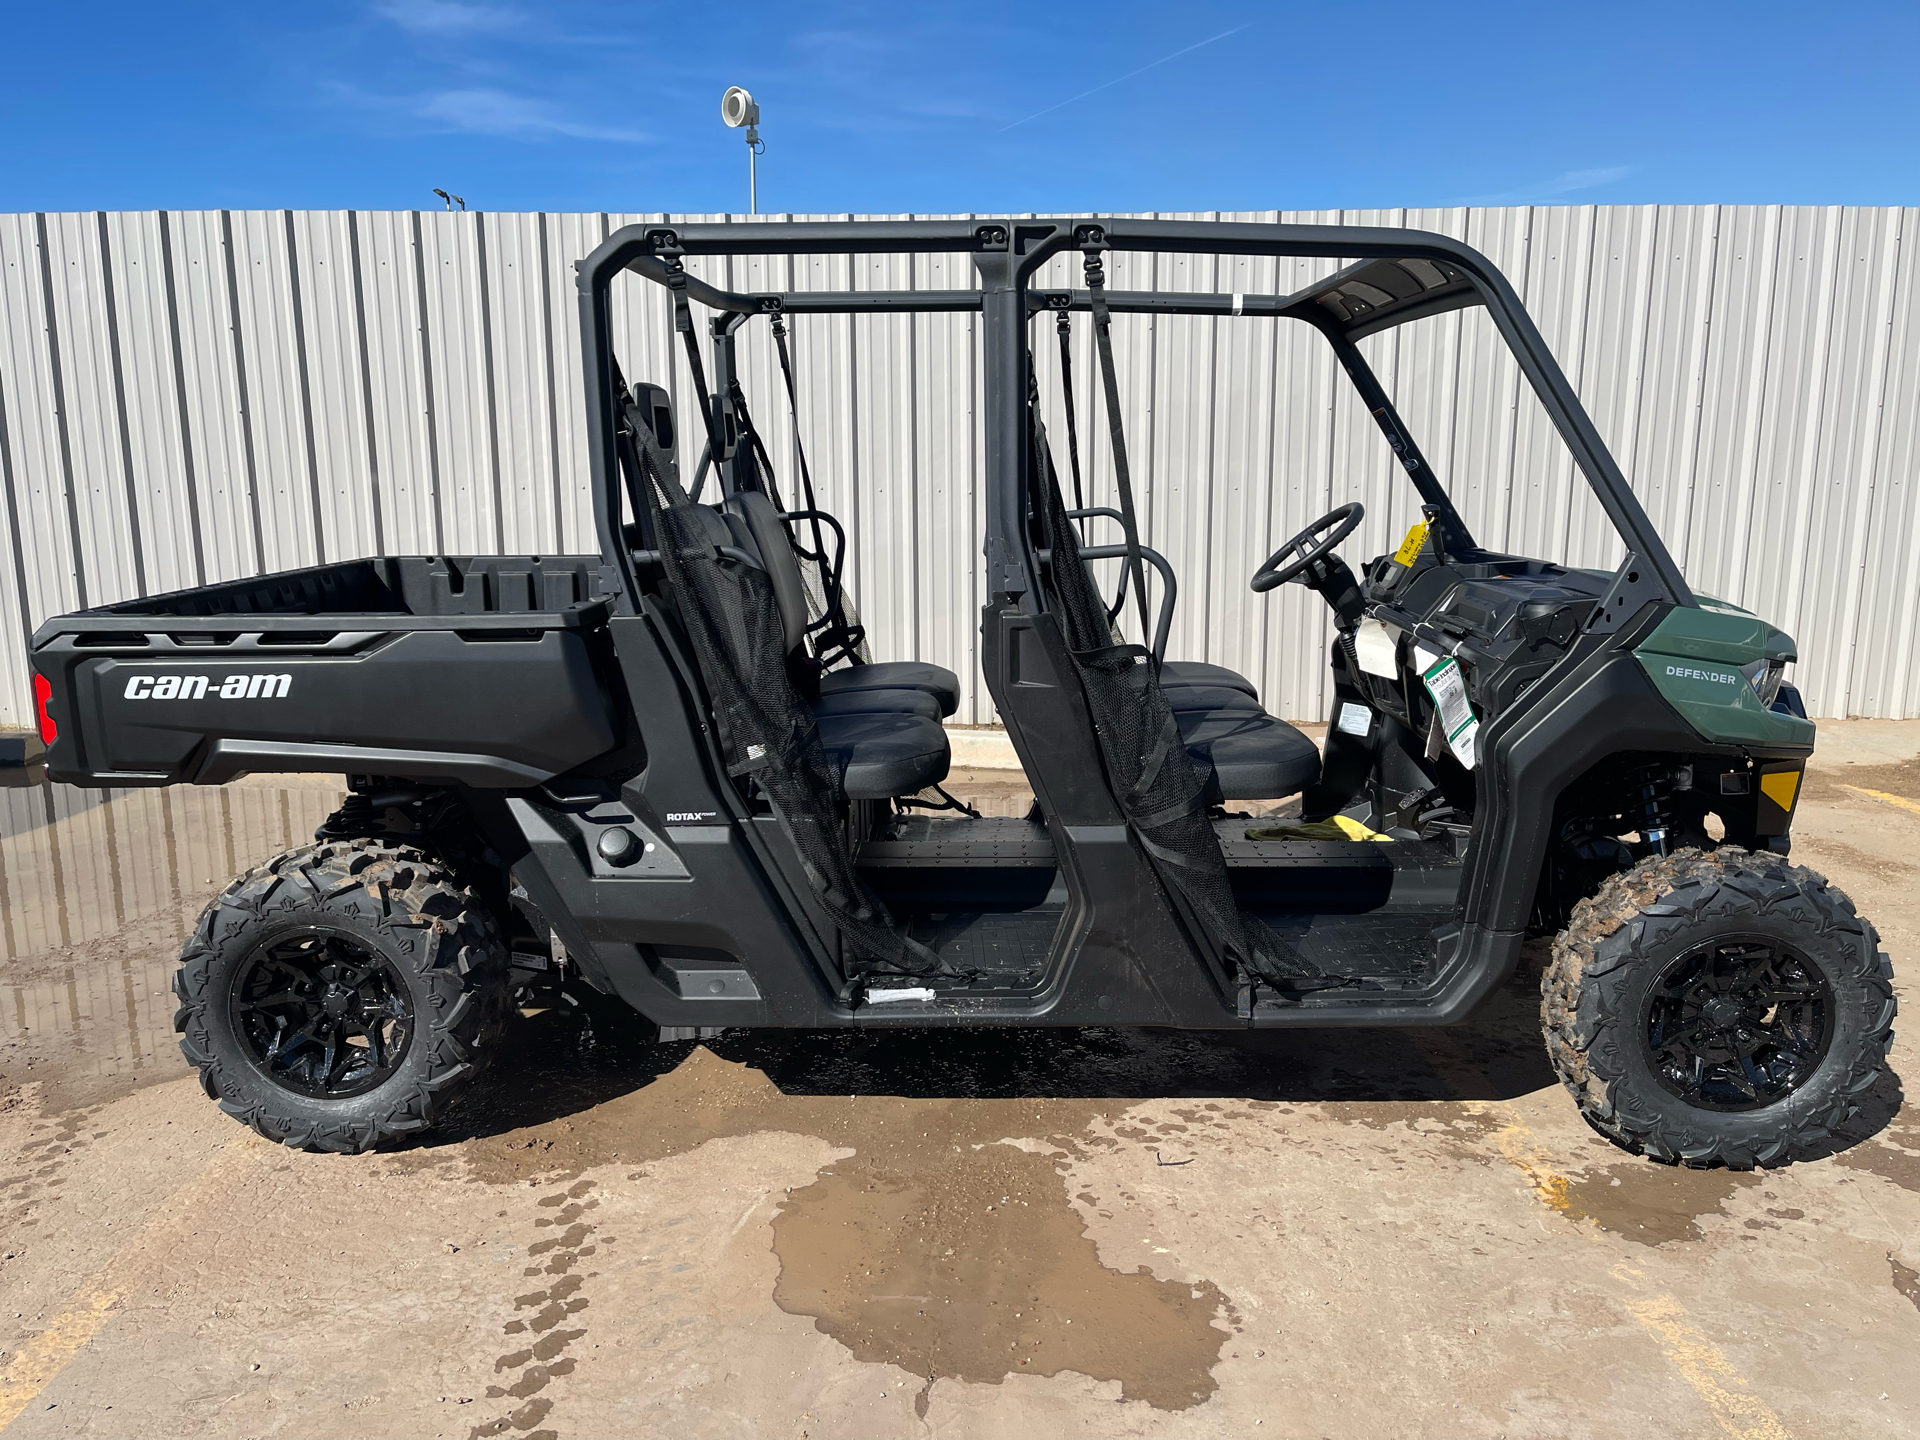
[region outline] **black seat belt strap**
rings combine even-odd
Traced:
[[[1105,295],[1102,254],[1104,239],[1090,236],[1081,242],[1085,257],[1085,269],[1109,423],[1117,489],[1127,554],[1128,577],[1134,592],[1143,638],[1150,638],[1152,632],[1148,614],[1144,572],[1121,413],[1119,394],[1110,334],[1111,318]]]
[[[707,456],[703,458],[694,485],[694,496],[698,494],[704,483],[707,461],[721,456],[724,452],[712,397],[709,392],[687,292],[687,278],[682,257],[677,252],[666,256],[667,283],[672,299],[676,330],[682,335],[693,379],[695,396],[702,418],[707,440]]]
[[[819,516],[820,511],[802,436],[795,377],[788,342],[788,331],[783,314],[776,310],[771,317],[771,326],[788,400],[802,495],[812,538],[812,559],[826,578],[825,608],[831,642],[847,657],[860,664],[857,649],[864,636],[864,628],[852,625],[845,614],[844,579],[840,569],[829,560]]]
[[[787,328],[782,315],[777,311],[772,315],[771,324],[788,399],[794,430],[794,442],[805,510],[819,510],[800,429],[796,386],[787,339]],[[815,552],[824,556],[824,540],[818,519],[811,521]]]
[[[1058,312],[1056,325],[1060,352],[1060,363],[1067,432],[1067,436],[1075,511],[1086,508],[1077,438],[1076,404],[1073,386],[1071,346],[1071,311],[1063,309]]]

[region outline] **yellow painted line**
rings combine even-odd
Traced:
[[[1911,812],[1920,816],[1920,803],[1902,796],[1864,787],[1842,784],[1841,788],[1863,795]]]
[[[1747,1383],[1712,1341],[1690,1324],[1685,1311],[1672,1296],[1630,1297],[1625,1303],[1630,1314],[1658,1340],[1669,1359],[1705,1403],[1722,1429],[1737,1440],[1788,1440],[1788,1433],[1779,1418],[1764,1402],[1744,1389]]]
[[[262,1143],[242,1136],[219,1150],[202,1170],[168,1197],[140,1231],[101,1269],[73,1294],[65,1307],[37,1335],[14,1350],[0,1376],[0,1430],[6,1429],[74,1359],[115,1314],[118,1306],[165,1257],[169,1247],[154,1244],[170,1226],[178,1223],[213,1192],[230,1185]]]
[[[1509,1110],[1506,1123],[1491,1137],[1503,1157],[1527,1178],[1537,1200],[1556,1212],[1565,1216],[1571,1208],[1572,1192],[1570,1179],[1554,1170],[1544,1153],[1534,1142],[1531,1130]]]
[[[1745,1390],[1747,1383],[1715,1343],[1688,1322],[1687,1312],[1671,1294],[1627,1297],[1622,1301],[1626,1309],[1658,1343],[1719,1424],[1733,1440],[1788,1440],[1788,1433],[1780,1419],[1763,1401]],[[1571,1208],[1572,1181],[1557,1171],[1524,1122],[1509,1110],[1509,1120],[1491,1137],[1504,1158],[1524,1175],[1540,1203],[1565,1216]],[[1620,1265],[1613,1272],[1616,1279],[1633,1286],[1639,1272]],[[1576,1229],[1586,1238],[1597,1242],[1599,1237],[1589,1225],[1579,1224]]]
[[[1714,1342],[1688,1322],[1687,1312],[1671,1294],[1622,1296],[1623,1306],[1657,1343],[1731,1440],[1791,1440],[1783,1423],[1764,1401],[1744,1389],[1748,1384]],[[1511,1106],[1503,1102],[1467,1102],[1476,1113],[1500,1116],[1504,1122],[1491,1138],[1500,1155],[1524,1177],[1537,1201],[1560,1215],[1569,1215],[1573,1200],[1571,1179],[1558,1171],[1530,1128]],[[1451,1038],[1442,1032],[1418,1032],[1414,1042],[1458,1090],[1457,1078],[1474,1069]],[[1637,1288],[1642,1272],[1622,1263],[1612,1268],[1613,1278],[1630,1288]],[[1593,1225],[1575,1221],[1575,1232],[1592,1243],[1602,1243]]]
[[[11,1423],[65,1367],[107,1321],[121,1294],[117,1290],[93,1289],[60,1314],[42,1332],[14,1354],[0,1383],[0,1428]]]

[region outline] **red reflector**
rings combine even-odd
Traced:
[[[39,733],[42,743],[50,748],[57,741],[58,732],[56,724],[50,714],[49,707],[53,689],[45,675],[35,673],[33,677],[33,688],[37,705]]]

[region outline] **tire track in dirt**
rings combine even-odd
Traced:
[[[501,1382],[487,1386],[487,1399],[521,1401],[507,1413],[470,1429],[468,1440],[484,1440],[520,1431],[530,1440],[557,1440],[556,1430],[535,1429],[553,1410],[554,1397],[542,1393],[555,1380],[574,1373],[576,1361],[563,1352],[587,1334],[586,1327],[562,1328],[592,1303],[581,1291],[596,1272],[580,1273],[575,1267],[597,1254],[598,1246],[590,1242],[598,1228],[583,1218],[600,1204],[590,1196],[596,1182],[584,1179],[540,1197],[536,1205],[556,1212],[534,1219],[535,1228],[559,1230],[527,1246],[528,1258],[542,1262],[525,1267],[524,1277],[551,1277],[548,1284],[515,1297],[514,1310],[534,1313],[505,1322],[503,1333],[521,1346],[498,1357],[493,1367]]]
[[[43,1133],[20,1147],[15,1165],[4,1179],[0,1179],[0,1204],[7,1204],[5,1258],[10,1259],[23,1247],[22,1232],[39,1224],[38,1209],[60,1197],[61,1173],[71,1152],[87,1147],[91,1139],[104,1138],[105,1130],[88,1137],[83,1134],[93,1112],[85,1108],[36,1123],[35,1130]]]

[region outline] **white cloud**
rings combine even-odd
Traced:
[[[526,139],[556,136],[624,144],[647,144],[654,138],[642,131],[595,123],[575,117],[547,101],[480,86],[401,95],[371,93],[346,82],[327,82],[322,87],[338,104],[392,120],[403,117],[415,127],[441,133],[456,132]]]
[[[523,18],[515,11],[502,7],[460,3],[456,0],[383,0],[372,8],[375,12],[404,29],[417,33],[443,35],[493,33],[516,28]]]
[[[1509,192],[1464,197],[1454,203],[1477,205],[1500,205],[1533,203],[1576,192],[1608,185],[1633,173],[1634,166],[1613,166],[1566,171],[1550,179]]]
[[[420,118],[457,131],[504,136],[558,135],[573,138],[624,143],[644,143],[650,138],[641,132],[592,124],[571,118],[544,101],[486,88],[445,90],[418,98],[409,108]]]

